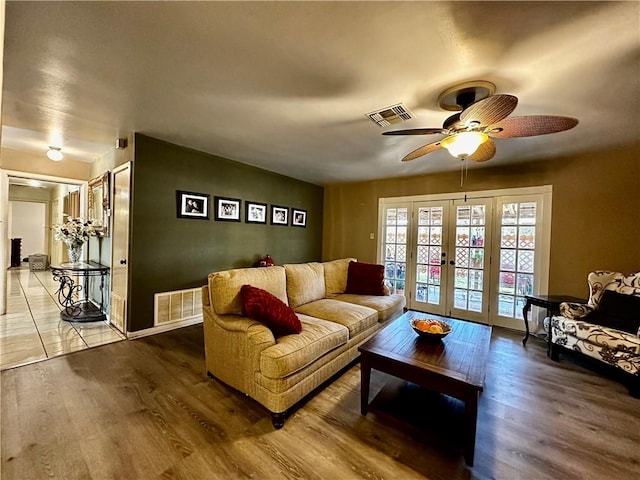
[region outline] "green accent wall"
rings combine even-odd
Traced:
[[[142,135],[136,134],[133,173],[129,267],[130,282],[129,286],[128,331],[136,331],[153,327],[154,294],[202,286],[211,272],[234,268],[250,267],[265,254],[270,254],[277,264],[320,261],[322,256],[323,214],[323,187]],[[249,224],[244,222],[245,206],[244,201],[253,201],[307,210],[307,228]],[[176,189],[210,195],[209,220],[177,218]],[[214,195],[242,199],[241,223],[214,221]]]

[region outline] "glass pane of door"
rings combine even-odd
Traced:
[[[415,261],[410,263],[414,273],[410,308],[421,311],[444,315],[446,304],[446,276],[442,274],[446,269],[446,246],[449,201],[444,202],[426,202],[416,203],[414,207],[414,216],[415,226],[414,255]]]
[[[536,221],[538,208],[536,200],[523,202],[514,201],[503,203],[499,206],[500,220],[500,258],[498,278],[498,299],[497,312],[499,316],[519,319],[523,319],[522,312],[525,302],[524,295],[532,294],[534,290],[535,278]]]
[[[451,225],[454,233],[449,249],[454,254],[450,262],[453,266],[449,273],[452,278],[453,287],[449,309],[453,317],[488,323],[489,289],[489,260],[492,211],[491,200],[479,199],[467,201],[453,201]]]
[[[384,278],[385,284],[392,293],[405,294],[405,289],[407,262],[407,244],[409,212],[409,207],[387,207],[383,213],[384,217],[383,234],[383,248],[385,272]]]

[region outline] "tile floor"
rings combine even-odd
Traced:
[[[126,337],[106,322],[67,322],[60,319],[61,308],[56,299],[55,293],[58,287],[58,282],[54,281],[50,271],[30,271],[27,263],[21,267],[9,269],[7,275],[7,313],[0,316],[0,370],[6,369],[92,347],[121,340]]]

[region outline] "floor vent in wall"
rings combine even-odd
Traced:
[[[156,326],[196,319],[202,316],[201,287],[177,291],[158,293],[154,294],[154,325]]]

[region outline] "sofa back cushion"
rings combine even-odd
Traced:
[[[357,260],[353,258],[346,258],[327,262],[323,262],[325,282],[326,294],[328,298],[345,293],[347,284],[347,278],[349,262]]]
[[[638,334],[640,327],[640,296],[624,294],[613,290],[605,290],[601,296],[597,308],[580,319],[582,321],[612,328],[634,334]]]
[[[208,283],[212,307],[218,315],[230,314],[243,315],[243,307],[240,292],[243,285],[247,284],[265,290],[287,304],[287,294],[285,270],[280,266],[271,266],[273,267],[236,269],[212,273],[208,277]]]
[[[302,264],[286,264],[284,267],[286,274],[286,289],[289,305],[294,309],[299,306],[313,301],[325,298],[325,288],[324,269],[322,263],[313,262]]]
[[[382,265],[359,262],[350,262],[348,268],[346,294],[375,295],[385,295],[384,280],[384,266]]]

